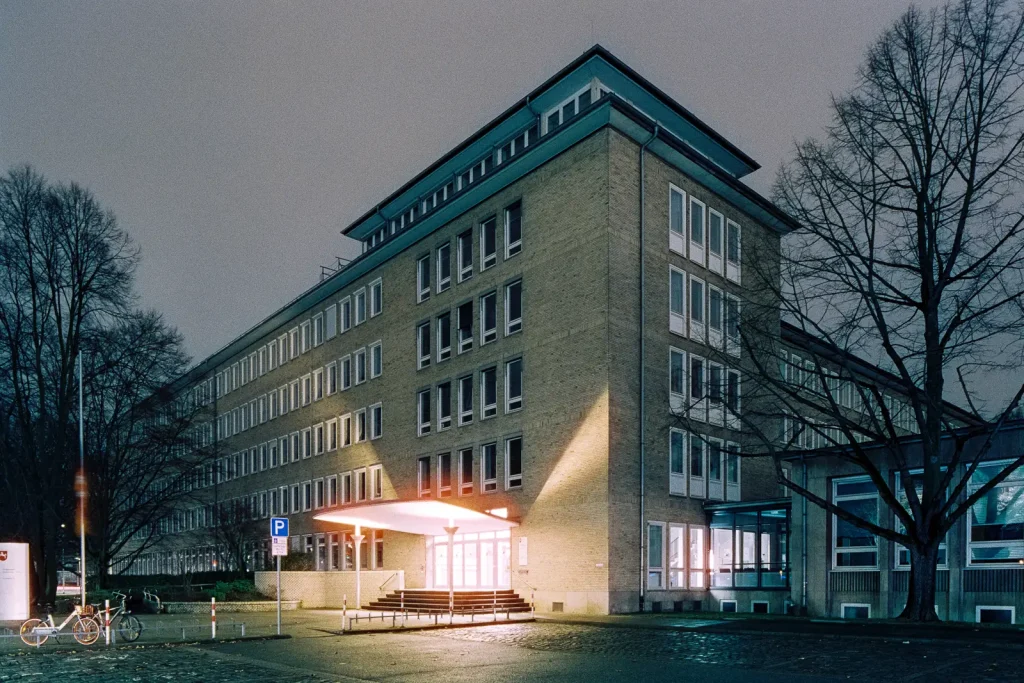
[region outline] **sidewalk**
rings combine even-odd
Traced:
[[[743,615],[739,616],[697,612],[688,614],[670,613],[655,613],[612,615],[572,615],[538,614],[536,620],[540,623],[555,623],[667,631],[690,631],[721,634],[752,634],[789,636],[810,635],[818,637],[847,637],[920,642],[949,641],[1006,647],[1024,647],[1024,627],[957,623],[915,624],[890,620],[877,620],[863,621],[793,617]]]

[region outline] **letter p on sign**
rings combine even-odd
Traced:
[[[289,534],[289,520],[286,518],[271,518],[271,537],[287,537]]]

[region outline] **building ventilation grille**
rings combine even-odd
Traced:
[[[963,584],[965,592],[1017,593],[1024,591],[1024,570],[1011,568],[1005,569],[968,569],[963,572]]]
[[[868,572],[830,572],[829,581],[829,587],[831,592],[852,592],[875,593],[879,592],[879,571],[870,571]]]
[[[891,590],[896,593],[908,593],[910,571],[893,571],[891,574]],[[949,574],[948,570],[939,570],[936,574],[936,588],[937,592],[948,592],[949,588]]]

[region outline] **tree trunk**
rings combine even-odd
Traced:
[[[913,545],[909,548],[911,566],[909,573],[909,584],[906,606],[898,618],[920,622],[936,622],[938,618],[935,610],[936,594],[936,570],[938,555],[938,541],[923,546]]]

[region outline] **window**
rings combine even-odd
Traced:
[[[313,373],[313,400],[317,401],[322,399],[324,395],[324,372],[323,368],[317,368]]]
[[[370,318],[375,317],[382,313],[383,304],[382,291],[382,279],[378,279],[370,284]]]
[[[725,308],[724,323],[726,338],[726,348],[729,354],[738,356],[740,351],[740,303],[738,298],[730,295],[726,295],[725,300]]]
[[[669,328],[671,332],[682,336],[686,336],[685,312],[686,314],[685,287],[686,276],[683,271],[670,266],[670,281],[669,285],[670,309]]]
[[[278,364],[278,340],[273,340],[268,343],[267,368],[268,372],[274,370]]]
[[[665,568],[664,547],[665,524],[660,522],[648,522],[647,569],[648,573],[647,586],[648,590],[665,590],[665,581],[664,572]]]
[[[517,201],[505,209],[505,258],[507,259],[521,252],[522,245],[522,217],[521,202]]]
[[[370,499],[378,499],[382,498],[383,492],[383,478],[382,465],[374,465],[369,468],[370,482]]]
[[[362,468],[355,471],[355,485],[356,501],[365,501],[367,498],[367,472],[366,468]]]
[[[313,345],[318,346],[322,344],[324,340],[324,314],[317,314],[313,319]]]
[[[313,429],[313,455],[320,455],[324,453],[325,445],[325,432],[324,423],[318,423]]]
[[[738,611],[737,600],[721,600],[720,605],[720,611],[724,613],[735,613]]]
[[[337,419],[331,419],[326,424],[326,451],[332,451],[337,450],[338,444],[338,423]]]
[[[280,463],[282,466],[288,464],[290,461],[289,438],[286,436],[280,438],[278,443],[280,454]]]
[[[459,451],[459,495],[465,496],[473,494],[474,478],[473,448],[464,448]]]
[[[474,405],[473,400],[473,379],[472,375],[462,377],[458,381],[458,385],[459,425],[470,424],[473,420]]]
[[[522,358],[510,361],[506,363],[505,385],[506,401],[506,413],[518,410],[523,406],[523,385]]]
[[[444,498],[452,496],[452,473],[451,452],[442,453],[437,456],[438,497]]]
[[[711,518],[711,579],[710,584],[712,588],[786,588],[788,584],[789,565],[788,561],[789,513],[785,507],[758,510],[714,511]]]
[[[293,513],[297,513],[302,509],[301,500],[301,488],[299,484],[293,485],[291,490],[292,494],[292,503],[291,508]]]
[[[382,403],[377,403],[370,407],[370,439],[373,440],[380,438],[382,435]]]
[[[341,333],[347,332],[351,327],[352,322],[351,307],[351,301],[349,297],[346,297],[340,301],[339,316],[339,328]]]
[[[976,607],[976,623],[1015,624],[1015,607],[1011,606],[988,606],[980,605]]]
[[[897,569],[905,569],[910,568],[910,554],[908,549],[901,545],[895,543],[895,565]],[[901,481],[901,474],[898,470],[895,474],[894,491],[898,500],[903,507],[909,511],[910,506]],[[923,470],[910,470],[911,481],[919,497],[923,494]],[[939,544],[937,566],[943,568],[947,567],[947,545],[945,541]],[[895,530],[899,533],[906,533],[905,528],[899,518],[894,515]]]
[[[450,244],[446,243],[437,248],[436,252],[437,270],[437,276],[436,291],[439,293],[449,289],[451,282],[451,253]]]
[[[705,378],[705,362],[703,358],[691,355],[690,360],[690,414],[694,419],[705,420],[704,410],[705,406],[703,400],[706,395]]]
[[[670,348],[670,395],[669,395],[671,411],[678,413],[684,409],[686,402],[686,392],[685,369],[686,359],[685,352],[674,348]]]
[[[730,280],[739,283],[740,279],[741,237],[741,230],[738,224],[730,220],[731,221],[727,221],[726,234],[726,277]]]
[[[968,515],[968,566],[1012,565],[1018,566],[1024,559],[1024,468],[1018,468],[990,491],[973,506]],[[1012,460],[980,464],[971,477],[968,487],[969,496],[1000,473]]]
[[[315,493],[314,508],[319,509],[325,507],[326,495],[326,488],[324,479],[321,478],[314,481],[314,487]]]
[[[327,480],[327,504],[331,507],[335,507],[339,504],[338,485],[338,479],[337,475],[331,475]]]
[[[312,374],[306,374],[301,379],[301,405],[305,406],[312,402]]]
[[[492,216],[482,222],[480,232],[480,247],[481,257],[480,270],[482,271],[495,265],[496,263],[496,218]]]
[[[325,321],[325,338],[328,340],[337,336],[338,330],[338,321],[337,304],[332,304],[326,308],[324,319]],[[274,355],[273,350],[271,350],[271,358]],[[272,342],[270,346],[274,346]]]
[[[708,209],[708,240],[708,268],[718,273],[722,273],[723,239],[723,223],[724,219],[722,214],[712,209]]]
[[[363,323],[366,319],[366,292],[365,288],[362,288],[354,294],[354,313],[355,319],[354,324],[357,326]]]
[[[431,328],[429,321],[420,324],[417,329],[418,365],[418,369],[424,368],[430,365],[431,359]]]
[[[706,338],[705,333],[705,283],[700,279],[691,276],[690,281],[690,328],[689,332],[692,339],[697,342],[704,343]]]
[[[481,332],[481,346],[496,340],[497,334],[496,293],[492,292],[482,296],[480,300]]]
[[[706,209],[705,204],[692,197],[690,199],[690,238],[689,255],[690,259],[703,265],[704,261],[705,233],[705,223]]]
[[[451,387],[451,382],[445,382],[438,385],[437,390],[438,431],[450,428],[452,424]]]
[[[305,481],[302,486],[302,507],[303,511],[308,511],[312,509],[313,497],[312,481]]]
[[[426,497],[431,495],[431,457],[422,457],[418,459],[418,497]]]
[[[709,337],[711,345],[717,348],[720,346],[722,339],[724,311],[723,310],[723,294],[721,290],[709,285],[708,290],[708,325],[710,333]]]
[[[420,258],[417,263],[417,301],[421,302],[429,300],[431,283],[431,260],[429,255]]]
[[[497,414],[496,368],[492,367],[481,371],[480,375],[481,395],[481,419],[485,419],[493,416]]]
[[[444,313],[437,318],[437,361],[440,362],[447,360],[451,357],[452,344],[451,318],[450,313]]]
[[[313,438],[312,428],[307,428],[301,431],[302,437],[302,458],[309,458],[313,452]]]
[[[670,432],[669,453],[669,494],[674,495],[686,495],[686,479],[685,474],[686,452],[686,434],[680,430],[672,428]]]
[[[468,230],[457,236],[457,245],[459,269],[458,281],[461,283],[471,278],[473,274],[473,237],[472,230]]]
[[[431,392],[429,389],[418,392],[418,435],[422,436],[430,433],[431,429]]]
[[[545,134],[550,133],[573,118],[582,110],[591,104],[593,96],[592,86],[588,86],[574,95],[564,102],[548,111],[544,116],[543,121]]]
[[[379,341],[370,346],[370,378],[378,378],[382,373],[382,342]]]
[[[360,443],[366,441],[367,437],[367,428],[366,409],[361,409],[354,412],[355,443]]]
[[[311,348],[311,322],[308,320],[301,324],[301,349],[302,353],[308,352]]]
[[[841,603],[841,615],[843,619],[866,619],[870,618],[870,610],[871,608],[869,604],[847,603]]]
[[[522,280],[506,285],[505,294],[505,308],[506,328],[505,332],[506,336],[516,333],[522,330]]]
[[[340,386],[342,391],[349,389],[352,385],[352,365],[350,355],[345,355],[340,362]]]
[[[463,353],[472,349],[473,343],[473,302],[469,301],[460,305],[457,310],[458,346],[458,353]]]
[[[291,444],[292,462],[296,462],[303,457],[302,442],[302,435],[298,432],[291,432]]]
[[[492,492],[497,490],[497,478],[496,443],[492,443],[481,446],[481,453],[482,483],[484,492]]]
[[[521,487],[523,478],[522,447],[522,437],[515,437],[506,440],[505,445],[506,479],[506,489]]]
[[[705,529],[700,527],[689,526],[689,579],[691,588],[703,588],[705,585],[705,559],[706,555],[705,546]]]
[[[281,366],[288,362],[290,358],[290,346],[289,342],[290,336],[287,332],[278,337],[278,365]]]
[[[351,419],[351,414],[344,414],[339,420],[339,427],[340,447],[346,447],[350,446],[352,442]]]
[[[357,385],[366,382],[367,378],[367,373],[366,350],[362,348],[354,352],[353,356],[355,368],[355,384]]]
[[[685,207],[686,195],[680,188],[670,185],[669,228],[669,249],[681,255],[685,255]]]
[[[689,493],[691,497],[700,498],[706,497],[705,450],[705,439],[700,435],[691,433],[689,441]]]
[[[872,534],[832,514],[833,550],[833,569],[856,568],[877,568],[877,538]],[[878,491],[868,476],[837,479],[833,480],[833,501],[838,507],[859,518],[871,523],[878,523]]]

